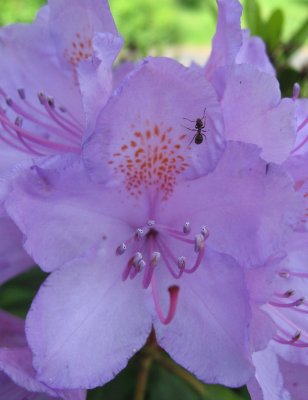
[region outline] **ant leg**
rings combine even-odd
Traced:
[[[182,118],[191,122],[195,123],[195,121],[193,120],[191,120],[185,117]]]
[[[203,127],[204,129],[205,123],[205,117],[206,119],[205,115],[206,107],[205,107],[202,119],[203,123],[202,129]]]
[[[206,142],[207,140],[207,138],[205,134],[203,132],[202,135],[204,138]]]
[[[183,125],[180,125],[183,127],[191,131],[197,132],[197,129],[192,129],[187,127]]]
[[[196,136],[195,134],[194,136],[189,144],[190,145],[194,140]]]

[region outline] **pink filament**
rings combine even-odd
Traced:
[[[63,151],[79,153],[79,148],[65,145],[47,140],[33,135],[25,130],[19,127],[1,115],[0,116],[0,121],[5,125],[13,129],[19,135],[17,135],[20,141],[20,134],[23,138],[28,140],[36,144],[45,148],[47,147],[47,148],[58,151]]]
[[[269,305],[270,303],[272,306],[284,308],[296,307],[304,303],[302,299],[297,299],[296,301],[289,303],[282,303],[273,301],[269,301]]]

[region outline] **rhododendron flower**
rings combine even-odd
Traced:
[[[52,389],[40,382],[35,377],[36,373],[32,366],[32,356],[27,344],[24,332],[24,321],[16,317],[10,315],[0,310],[0,398],[5,400],[18,399],[49,400],[47,399],[81,400],[85,399],[86,395],[85,391],[79,390],[62,390]]]
[[[53,386],[71,388],[96,386],[107,381],[125,365],[129,357],[144,344],[153,326],[159,343],[175,360],[207,382],[218,382],[232,386],[244,385],[253,373],[249,348],[248,331],[250,313],[242,266],[251,267],[263,264],[271,256],[282,251],[286,240],[299,219],[302,202],[294,190],[292,181],[282,168],[262,161],[257,146],[236,142],[224,143],[221,110],[214,89],[199,70],[185,68],[171,59],[148,59],[139,64],[102,109],[92,134],[85,144],[83,156],[86,171],[78,157],[52,158],[18,177],[6,203],[7,210],[26,236],[25,247],[44,270],[53,272],[42,287],[32,305],[27,321],[27,333],[39,379]],[[195,120],[203,114],[206,108],[206,141],[200,145],[193,143]]]
[[[88,99],[93,89],[90,84],[91,79],[95,79],[96,88],[100,88],[100,96],[96,104],[101,107],[107,99],[112,88],[112,80],[111,69],[113,61],[121,46],[121,39],[118,35],[107,2],[97,1],[88,2],[80,0],[76,2],[51,0],[48,6],[42,8],[32,25],[16,24],[0,29],[0,50],[1,54],[0,71],[0,175],[2,179],[1,198],[5,196],[6,191],[4,183],[10,181],[10,177],[17,165],[25,165],[33,163],[37,159],[50,154],[79,153],[85,125],[84,110],[88,110],[91,105]],[[0,229],[7,233],[0,240],[0,283],[33,264],[31,258],[23,252],[20,233],[4,212],[0,219]],[[94,107],[91,113],[94,119]]]
[[[253,400],[263,399],[268,400],[275,398],[284,399],[304,399],[307,393],[307,382],[303,378],[308,366],[307,352],[308,348],[308,334],[307,330],[308,318],[307,287],[308,272],[307,268],[308,250],[308,232],[294,232],[285,249],[287,253],[280,261],[252,271],[247,271],[253,314],[252,327],[256,332],[255,336],[263,339],[263,346],[270,337],[272,339],[265,349],[259,345],[259,351],[253,354],[253,361],[256,368],[256,377],[248,384]]]

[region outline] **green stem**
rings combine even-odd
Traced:
[[[203,397],[204,397],[208,394],[204,385],[193,375],[170,359],[166,356],[161,353],[157,355],[156,359],[161,365],[172,373],[188,383],[197,393]]]
[[[148,355],[143,355],[140,361],[140,368],[137,379],[136,392],[135,390],[134,400],[144,400],[145,398],[146,388],[150,367],[152,362],[152,358]]]

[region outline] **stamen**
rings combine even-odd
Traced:
[[[146,264],[146,263],[143,259],[139,261],[136,267],[139,271],[140,271],[145,268]]]
[[[183,233],[185,234],[189,234],[191,231],[191,227],[189,222],[186,222],[183,227]]]
[[[137,239],[141,239],[144,235],[144,233],[143,229],[139,228],[136,230],[136,231],[135,235]]]
[[[177,263],[180,270],[184,270],[186,266],[186,260],[184,256],[180,256],[178,259],[178,263]]]
[[[293,89],[293,93],[292,100],[296,100],[299,96],[300,92],[300,88],[301,89],[299,84],[297,82],[295,83],[294,84]]]
[[[294,295],[295,293],[295,291],[293,290],[287,290],[286,292],[282,293],[275,293],[275,296],[278,297],[284,298],[288,298]]]
[[[133,263],[135,267],[140,269],[139,262],[140,264],[140,262],[143,258],[141,253],[139,252],[137,252],[134,257],[133,259]]]
[[[209,237],[209,233],[208,229],[204,226],[202,226],[201,231],[202,236],[203,234],[204,239],[207,239]]]
[[[116,255],[121,255],[126,251],[127,247],[125,243],[123,243],[117,247],[116,251]]]
[[[179,272],[175,272],[172,267],[169,261],[170,258],[174,263],[176,263],[176,259],[169,248],[161,241],[159,239],[155,240],[157,241],[158,248],[160,249],[163,259],[168,269],[171,274],[175,279],[179,279],[182,276],[184,269],[180,269],[180,271]]]
[[[291,271],[283,270],[278,273],[280,277],[287,278],[291,277],[289,276],[304,278],[308,278],[308,273],[303,272]]]
[[[160,259],[161,255],[159,252],[156,251],[155,250],[151,256],[150,261],[151,266],[155,267],[158,263]]]
[[[21,100],[25,100],[26,98],[25,90],[23,88],[19,88],[17,91],[21,99]]]
[[[196,253],[200,252],[200,250],[204,247],[205,239],[203,235],[204,234],[199,234],[195,236],[195,251]]]
[[[123,255],[131,245],[131,255],[122,274],[122,278],[125,282],[126,278],[134,279],[139,272],[143,270],[142,288],[147,289],[152,283],[154,301],[160,320],[165,324],[170,322],[174,316],[177,302],[178,290],[178,286],[170,287],[170,305],[168,313],[166,317],[164,317],[159,305],[155,282],[156,268],[159,263],[167,267],[173,278],[178,279],[185,273],[193,273],[200,265],[204,255],[205,249],[205,242],[208,236],[208,232],[206,228],[202,229],[202,233],[197,234],[193,240],[185,237],[190,229],[190,223],[184,224],[185,229],[181,232],[163,225],[158,224],[153,220],[149,220],[144,227],[137,228],[131,237],[116,248],[115,255]],[[192,256],[196,252],[197,256],[193,265],[189,270],[187,267],[187,259],[183,255],[176,257],[168,246],[169,240],[178,240],[185,243],[190,246]]]
[[[300,298],[295,301],[290,303],[281,303],[273,301],[269,301],[269,304],[273,305],[272,306],[284,308],[295,307],[297,307],[304,303],[305,299],[304,298]]]
[[[308,141],[308,134],[301,143],[296,147],[292,150],[290,154],[293,154],[305,145]],[[297,133],[299,133],[308,123],[308,117],[306,117],[303,121],[297,128]]]
[[[82,133],[82,129],[79,124],[72,123],[69,119],[62,117],[57,111],[55,107],[55,101],[51,96],[47,97],[42,91],[37,95],[39,102],[45,109],[41,110],[34,106],[27,100],[25,90],[22,88],[17,89],[18,95],[24,106],[21,106],[6,94],[4,90],[0,88],[0,101],[2,97],[8,107],[17,114],[13,123],[8,114],[0,106],[0,123],[4,130],[11,138],[10,140],[4,135],[0,133],[0,140],[2,140],[11,146],[24,152],[36,155],[44,155],[56,152],[69,152],[80,153],[80,141]],[[31,122],[44,129],[44,134],[33,134],[32,127],[21,128],[27,122]],[[51,138],[55,135],[59,137],[63,140],[76,145],[76,147],[52,141]],[[23,147],[18,146],[15,142],[21,143]],[[26,111],[25,106],[31,110],[31,112]],[[41,150],[48,150],[47,153]],[[72,113],[69,117],[72,118]]]

